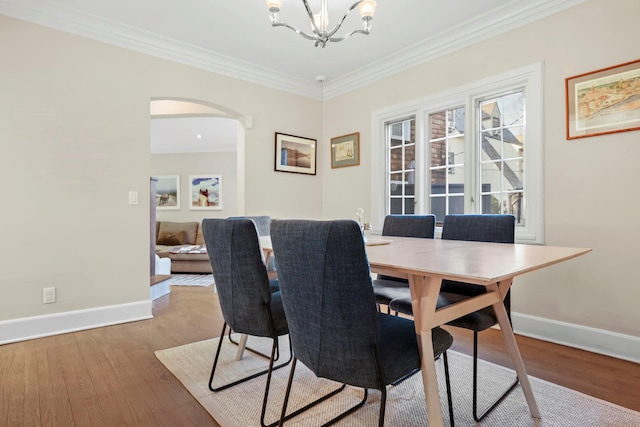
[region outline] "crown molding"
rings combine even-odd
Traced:
[[[373,63],[362,70],[342,76],[320,87],[303,79],[223,55],[182,42],[76,10],[58,5],[30,0],[0,0],[0,13],[12,17],[157,57],[169,60],[260,85],[319,100],[333,98],[479,42],[583,3],[590,0],[512,0],[499,9],[479,16],[471,22],[467,22],[401,50],[395,54]]]
[[[353,73],[347,74],[325,85],[323,93],[323,99],[327,100],[349,92],[372,83],[462,49],[479,42],[493,37],[583,3],[590,0],[544,0],[536,2],[513,0],[501,8],[479,16],[471,22],[467,22],[407,47],[392,55],[370,64],[366,68]]]
[[[300,78],[226,56],[192,45],[106,19],[101,17],[58,5],[27,0],[0,0],[0,13],[12,17],[120,47],[202,69],[226,76],[315,99],[322,100],[322,90],[315,84]]]

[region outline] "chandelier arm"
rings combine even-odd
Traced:
[[[303,37],[309,40],[315,40],[318,38],[316,34],[311,35],[304,32],[288,24],[284,23],[276,22],[278,23],[272,23],[272,27],[285,27],[290,29],[298,34]]]
[[[307,0],[302,0],[310,20],[312,26],[314,30],[314,33],[319,34],[320,30],[317,26],[314,17],[313,13],[309,5]],[[297,32],[302,35],[303,34],[299,31],[295,31]]]
[[[355,30],[350,33],[342,37],[335,37],[337,38],[332,37],[328,38],[328,42],[337,42],[345,40],[351,36],[357,33],[365,35],[369,35],[370,33],[369,31],[361,30]]]
[[[347,11],[342,18],[334,28],[327,33],[327,37],[329,38],[338,31],[343,23],[344,22],[351,11],[352,11],[364,0],[360,0],[356,2],[347,10]],[[354,33],[352,33],[340,39],[341,40],[343,40],[349,36]],[[305,3],[306,5],[306,0],[303,0]]]

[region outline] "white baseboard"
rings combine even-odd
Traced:
[[[155,284],[150,287],[150,296],[151,302],[161,297],[170,293],[170,287],[169,280],[165,280]]]
[[[634,362],[640,363],[640,337],[633,336],[565,322],[512,312],[511,314],[514,332],[518,334],[559,344]]]
[[[83,330],[152,318],[152,306],[150,300],[145,301],[86,309],[53,314],[0,321],[0,345],[4,344]]]

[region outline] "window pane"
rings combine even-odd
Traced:
[[[403,162],[402,158],[403,152],[402,146],[390,149],[389,154],[389,159],[390,163],[389,172],[403,171]]]
[[[522,92],[519,92],[502,97],[502,114],[504,118],[504,122],[505,126],[520,125],[524,123],[524,97]]]
[[[432,114],[430,115],[430,119],[431,139],[442,138],[446,136],[447,125],[446,114],[446,110],[438,113]]]
[[[515,126],[515,127],[504,129],[504,141],[503,152],[504,158],[511,158],[522,157],[523,153],[524,132],[524,128],[521,126]]]
[[[402,173],[394,173],[396,174],[391,174],[390,179],[390,183],[389,194],[392,195],[402,195],[402,188],[403,182],[402,177]]]
[[[391,198],[390,201],[390,214],[402,214],[402,203],[403,199],[401,198]]]
[[[496,160],[502,158],[502,131],[491,131],[489,132],[482,132],[481,139],[482,157],[482,161]]]
[[[412,214],[416,213],[414,211],[415,202],[414,204],[414,198],[405,198],[405,211],[402,213],[407,214]]]
[[[516,190],[523,190],[523,173],[519,169],[520,165],[520,161],[505,161],[503,167],[503,177],[502,190],[510,192]]]
[[[431,144],[431,167],[439,166],[443,166],[446,164],[447,158],[446,144],[446,140],[442,140],[438,141],[433,141]]]
[[[453,196],[449,198],[449,214],[464,214],[464,197],[462,196]]]
[[[450,136],[460,135],[464,134],[465,122],[465,109],[461,107],[447,112],[448,121],[447,126],[447,134]]]

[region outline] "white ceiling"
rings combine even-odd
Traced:
[[[151,154],[188,153],[217,152],[232,152],[237,150],[237,121],[233,119],[214,117],[184,117],[180,118],[156,118],[151,120],[150,130]]]
[[[0,13],[54,28],[260,84],[318,99],[327,99],[429,60],[584,2],[589,0],[378,0],[372,31],[369,36],[355,35],[347,40],[320,48],[286,28],[272,28],[265,0],[0,0]],[[310,26],[301,0],[283,0],[281,20],[307,31]],[[329,0],[330,22],[336,23],[355,0]],[[342,26],[350,31],[361,26],[359,15],[356,9]],[[317,10],[321,0],[309,0],[312,9]],[[316,83],[316,76],[327,77],[323,86]]]

